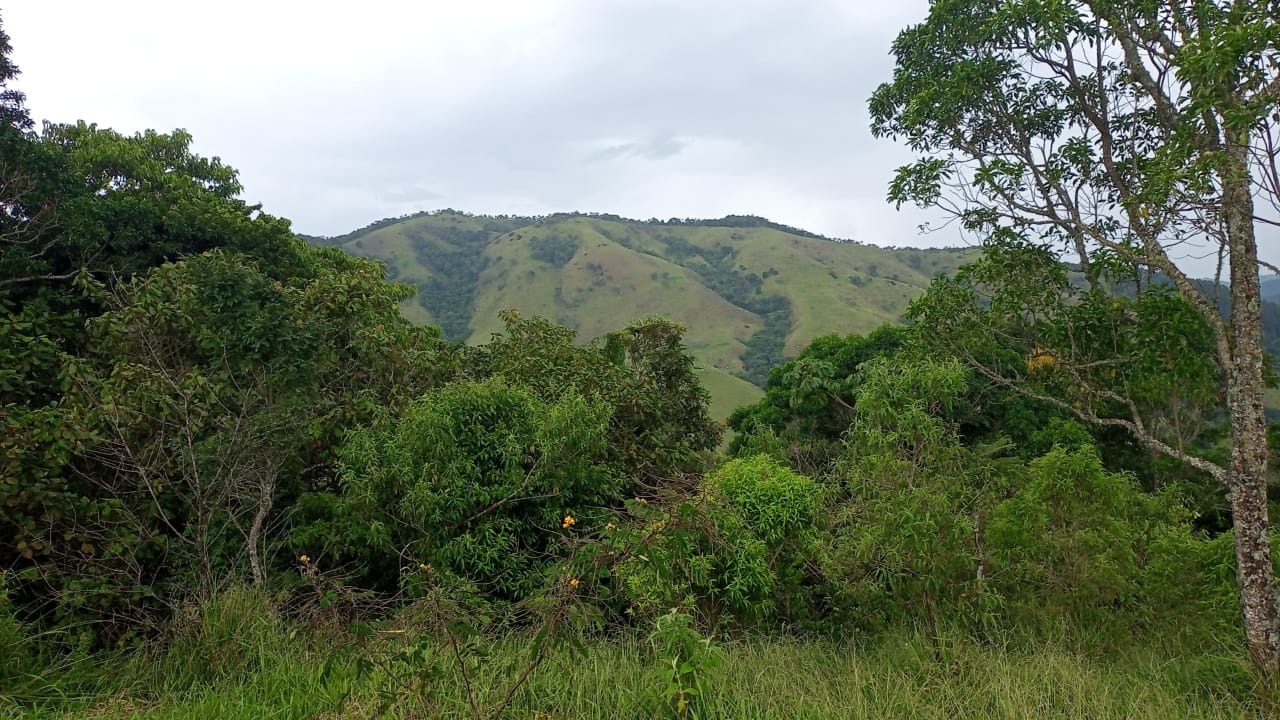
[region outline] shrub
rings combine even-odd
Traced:
[[[1190,514],[1173,495],[1144,493],[1131,475],[1106,471],[1096,448],[1087,444],[1071,450],[1058,446],[1030,464],[1023,486],[995,508],[986,536],[992,562],[991,581],[1005,598],[1011,623],[1092,628],[1111,638],[1139,628],[1161,630],[1171,616],[1178,617],[1182,635],[1201,629],[1206,637],[1229,631],[1235,619],[1233,554],[1229,543],[1204,538],[1192,529]]]
[[[582,346],[576,343],[575,331],[541,318],[522,318],[516,310],[502,313],[506,333],[471,351],[470,371],[480,377],[501,377],[528,387],[538,398],[551,403],[570,389],[593,403],[610,407],[607,442],[608,464],[620,474],[646,484],[704,468],[703,454],[718,446],[722,429],[708,414],[709,396],[699,381],[694,362],[683,342],[684,326],[649,316]]]
[[[854,422],[846,436],[846,451],[837,468],[840,496],[833,505],[830,530],[821,557],[825,574],[849,620],[872,629],[900,623],[926,622],[934,629],[943,614],[963,621],[974,617],[983,599],[981,532],[983,509],[998,495],[1005,480],[1000,461],[992,457],[1003,450],[999,446],[976,451],[962,445],[955,423],[943,419],[962,399],[967,380],[963,368],[953,361],[930,360],[898,364],[879,360],[865,365]]]
[[[657,510],[638,503],[631,506],[643,522],[623,537],[622,544],[639,548],[618,569],[623,590],[632,604],[632,612],[650,616],[680,604],[694,608],[709,628],[729,619],[745,626],[779,610],[790,617],[803,612],[800,588],[805,574],[804,559],[812,541],[820,489],[812,479],[795,473],[773,458],[763,455],[730,462],[702,481],[697,495]]]
[[[484,381],[449,385],[414,402],[401,414],[354,433],[342,451],[342,481],[350,511],[365,519],[372,531],[364,539],[372,548],[334,548],[350,555],[382,554],[424,564],[471,579],[504,597],[525,597],[539,587],[543,570],[560,554],[561,537],[590,526],[603,507],[620,503],[621,481],[603,464],[609,407],[589,402],[571,391],[552,403],[540,399],[530,390],[493,377]]]

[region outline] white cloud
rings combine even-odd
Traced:
[[[954,234],[917,239],[920,213],[897,213],[882,200],[892,168],[908,158],[900,147],[870,138],[864,101],[891,70],[888,48],[898,30],[924,17],[926,0],[890,4],[828,0],[801,2],[649,0],[611,0],[328,3],[231,0],[207,3],[18,0],[2,10],[34,116],[61,121],[84,119],[126,131],[183,127],[193,132],[199,152],[219,156],[240,169],[248,197],[309,233],[338,234],[383,217],[446,206],[475,212],[516,213],[585,210],[644,217],[709,217],[732,213],[756,214],[825,234],[887,244],[956,243]]]

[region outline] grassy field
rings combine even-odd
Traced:
[[[715,369],[704,369],[699,372],[700,380],[711,396],[710,412],[713,418],[724,419],[737,407],[753,403],[763,397],[763,393],[760,389],[744,380]]]
[[[387,681],[386,668],[412,674],[415,666],[387,662],[360,676],[352,655],[334,652],[347,641],[344,634],[282,620],[261,603],[232,601],[180,627],[164,652],[116,655],[88,670],[76,667],[51,672],[52,689],[0,689],[0,716],[36,718],[266,719],[305,718],[472,718],[501,706],[499,717],[536,719],[603,718],[619,720],[678,717],[662,700],[673,658],[641,636],[591,641],[583,652],[555,649],[504,704],[513,683],[528,667],[530,639],[518,635],[497,641],[484,661],[467,675],[471,695],[447,653],[440,671],[412,690]],[[695,674],[704,692],[685,716],[708,718],[887,718],[957,720],[968,718],[1151,718],[1267,718],[1268,710],[1253,693],[1243,658],[1203,652],[1183,654],[1151,641],[1131,651],[1093,658],[1049,643],[1027,648],[982,644],[961,637],[933,643],[918,635],[898,633],[851,643],[762,637],[719,641],[711,653],[722,661]],[[408,625],[382,625],[375,649],[392,648],[412,631]]]

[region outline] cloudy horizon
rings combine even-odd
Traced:
[[[887,5],[816,0],[802,3],[563,0],[536,4],[489,0],[460,5],[432,2],[301,3],[230,0],[209,8],[142,0],[119,3],[0,1],[0,11],[22,73],[16,84],[36,120],[89,121],[124,132],[184,128],[194,135],[196,152],[221,158],[240,171],[246,199],[292,220],[297,231],[320,236],[344,233],[383,218],[447,207],[479,214],[611,213],[640,219],[751,214],[833,237],[882,245],[955,246],[962,238],[946,230],[922,237],[917,227],[930,216],[909,207],[898,212],[883,199],[893,169],[910,159],[906,149],[870,136],[865,99],[893,70],[888,48],[899,30],[925,17],[926,0]]]

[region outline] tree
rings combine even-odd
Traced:
[[[68,360],[67,391],[54,405],[27,409],[29,430],[16,439],[44,452],[6,453],[0,469],[15,471],[18,482],[0,484],[4,531],[14,537],[20,555],[10,563],[32,605],[41,599],[77,620],[122,619],[97,626],[108,639],[113,629],[132,630],[164,603],[189,592],[206,599],[223,583],[243,573],[259,586],[267,582],[287,512],[302,493],[325,485],[341,435],[452,374],[454,352],[444,346],[436,329],[412,325],[400,315],[397,305],[413,292],[408,286],[385,283],[383,267],[332,248],[312,248],[294,239],[292,261],[267,264],[245,254],[219,249],[167,264],[114,286],[90,282],[90,290],[109,311],[87,322],[91,350],[85,357]]]
[[[553,401],[570,389],[590,400],[603,402],[612,409],[609,425],[610,464],[634,482],[652,484],[676,475],[701,469],[702,453],[717,447],[722,429],[708,414],[709,396],[697,377],[694,361],[683,342],[684,327],[661,318],[646,317],[583,345],[577,344],[575,331],[542,318],[524,318],[514,309],[502,313],[506,332],[472,351],[468,371],[483,377],[498,375],[531,388],[542,400]]]
[[[903,31],[892,46],[896,62],[893,79],[877,88],[870,101],[873,133],[903,140],[922,157],[898,171],[889,188],[890,201],[940,207],[990,244],[1011,247],[1035,246],[1069,252],[1078,262],[1091,292],[1105,293],[1118,272],[1137,279],[1159,272],[1167,277],[1210,329],[1210,350],[1229,417],[1230,458],[1218,463],[1169,445],[1142,420],[1127,398],[1116,392],[1114,414],[1100,415],[1090,407],[1072,408],[1082,419],[1123,426],[1149,448],[1178,458],[1214,476],[1230,493],[1240,594],[1248,651],[1259,673],[1280,678],[1280,599],[1273,570],[1264,476],[1268,460],[1258,266],[1276,269],[1259,257],[1256,225],[1280,226],[1280,219],[1263,212],[1280,209],[1280,115],[1280,30],[1274,1],[1152,0],[938,0],[924,22]],[[1224,320],[1217,301],[1190,277],[1186,257],[1216,258],[1218,275],[1229,274],[1229,314]]]
[[[362,554],[376,563],[377,556],[427,564],[474,582],[501,597],[526,598],[543,585],[545,571],[563,554],[562,534],[572,534],[574,527],[602,527],[603,508],[620,504],[624,480],[608,467],[607,426],[611,409],[602,403],[588,401],[569,388],[554,401],[543,401],[530,389],[496,377],[482,381],[453,383],[426,395],[377,423],[354,431],[342,450],[342,480],[348,513],[359,519],[365,531],[360,539],[348,538],[321,523],[306,532],[326,553],[345,559]]]
[[[12,50],[8,37],[0,24],[0,304],[8,287],[16,284],[18,275],[10,265],[12,258],[38,256],[48,247],[46,230],[54,207],[42,190],[45,184],[37,145],[32,136],[33,124],[26,108],[24,94],[9,87],[9,83],[17,78],[19,70],[9,57]]]
[[[736,434],[729,447],[736,454],[750,453],[759,433],[770,433],[788,444],[789,460],[806,472],[825,472],[839,450],[842,436],[853,420],[857,395],[862,383],[861,368],[871,359],[894,355],[907,343],[908,333],[906,327],[885,325],[866,336],[832,334],[816,338],[795,358],[770,370],[764,398],[755,403],[737,408],[730,416],[727,424]]]

